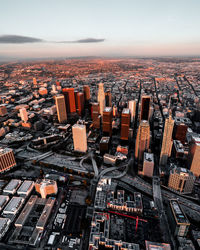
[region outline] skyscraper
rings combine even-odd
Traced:
[[[25,124],[28,120],[28,117],[27,112],[25,108],[22,108],[18,111],[20,111],[21,120],[25,122]]]
[[[124,108],[121,115],[121,139],[124,140],[128,140],[129,134],[130,118],[130,110],[126,108]]]
[[[137,133],[136,139],[135,152],[135,157],[138,161],[139,163],[143,160],[143,156],[144,152],[148,150],[149,149],[150,141],[150,129],[149,122],[146,120],[142,120],[140,123]]]
[[[101,115],[100,117],[99,107],[99,103],[92,103],[92,110],[91,114],[92,112],[93,127],[99,129],[100,127],[100,119]]]
[[[193,138],[190,144],[188,158],[188,166],[191,172],[196,176],[200,176],[200,137],[193,137]]]
[[[84,125],[79,124],[75,124],[74,126],[73,124],[72,131],[73,137],[74,151],[85,152],[87,151],[87,141],[86,130],[86,126]]]
[[[99,83],[98,97],[98,101],[100,108],[100,113],[103,117],[103,113],[105,105],[105,96],[104,89],[104,85],[103,83]]]
[[[76,105],[77,113],[81,116],[83,114],[84,108],[84,94],[80,92],[78,92],[76,96]]]
[[[65,98],[65,102],[67,113],[71,113],[76,112],[76,106],[75,101],[74,88],[64,88],[62,91]]]
[[[106,90],[105,97],[105,106],[108,107],[112,107],[112,97],[111,92],[109,89],[107,92]]]
[[[132,123],[135,118],[136,106],[136,101],[135,100],[131,100],[130,102],[129,100],[129,108],[131,116],[131,121]]]
[[[150,101],[151,97],[146,95],[144,95],[143,97],[142,95],[141,104],[141,108],[140,121],[143,120],[148,120],[149,118],[150,105]]]
[[[169,115],[169,118],[166,118],[165,123],[164,131],[163,135],[162,146],[160,156],[160,165],[165,165],[167,162],[168,157],[172,156],[171,155],[171,151],[173,142],[172,139],[172,135],[174,124],[174,120],[173,120],[171,115]]]
[[[111,137],[112,131],[112,108],[110,107],[106,107],[103,112],[103,132],[110,135]]]
[[[85,101],[89,101],[90,99],[90,87],[88,85],[84,85],[83,87],[84,93]]]
[[[64,95],[58,95],[60,96],[56,96],[55,99],[56,106],[58,119],[59,123],[62,123],[67,121],[67,115],[66,110],[65,99]]]

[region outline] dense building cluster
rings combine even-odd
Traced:
[[[6,63],[0,65],[0,238],[0,248],[9,245],[21,248],[30,246],[39,249],[178,249],[194,249],[200,247],[200,178],[200,78],[198,73],[200,68],[199,58],[177,58],[113,59],[85,58],[34,62]]]

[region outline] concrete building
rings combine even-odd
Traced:
[[[0,148],[0,172],[4,172],[4,171],[8,170],[13,167],[16,166],[16,163],[14,155],[13,150],[9,148],[5,148],[5,149]]]
[[[24,108],[23,108],[19,110],[20,112],[20,116],[22,121],[26,123],[28,121],[28,117],[27,110]]]
[[[15,216],[18,212],[22,206],[25,200],[24,198],[20,197],[16,197],[14,196],[8,203],[4,209],[3,211],[3,215],[7,217],[8,216]]]
[[[193,137],[193,138],[190,144],[188,158],[188,166],[191,172],[193,172],[194,175],[198,177],[199,175],[200,177],[200,137]]]
[[[104,85],[105,84],[101,83],[99,85],[98,95],[97,99],[99,104],[100,109],[100,113],[103,117],[103,113],[105,106],[105,96],[104,89]]]
[[[14,231],[9,239],[9,243],[20,244],[34,246],[37,244],[39,236],[42,235],[43,232],[50,216],[51,216],[52,209],[56,200],[55,198],[51,197],[47,199],[39,198],[35,195],[32,195],[28,201],[25,206],[15,223],[15,227]],[[36,210],[40,210],[37,213]],[[28,224],[29,226],[26,225]]]
[[[131,117],[131,121],[132,123],[135,119],[136,107],[136,101],[135,100],[131,100],[130,102],[129,100],[128,106],[130,111]]]
[[[20,196],[28,196],[30,194],[34,187],[34,181],[26,180],[22,183],[22,184],[17,191],[17,194]]]
[[[178,200],[174,199],[170,199],[168,205],[167,210],[168,218],[170,226],[171,231],[174,236],[186,237],[190,224],[179,203]]]
[[[86,126],[84,125],[78,124],[74,124],[76,125],[73,125],[72,129],[73,139],[74,151],[85,152],[87,151],[87,143]]]
[[[160,165],[166,165],[169,156],[170,157],[171,155],[171,151],[173,142],[172,140],[172,136],[174,124],[174,120],[172,118],[170,114],[169,117],[170,118],[166,118],[165,123],[164,131],[163,135],[162,146],[160,156]]]
[[[170,174],[168,183],[168,187],[172,188],[173,189],[180,192],[181,193],[191,193],[193,189],[194,185],[195,177],[192,172],[185,168],[180,168],[176,167],[170,171]]]
[[[58,119],[59,123],[62,123],[67,121],[67,115],[65,101],[64,95],[59,95],[61,96],[56,96],[55,99],[56,106]]]
[[[11,195],[15,194],[18,188],[21,184],[22,181],[18,179],[12,179],[5,187],[3,190],[3,193],[7,194],[11,194]]]
[[[0,218],[0,240],[1,240],[8,230],[11,222],[12,221],[8,218]]]
[[[36,192],[38,192],[41,196],[42,198],[46,198],[48,194],[49,195],[57,194],[57,192],[58,190],[56,181],[48,179],[38,179],[37,181],[36,179],[35,186]]]
[[[153,176],[154,166],[154,155],[151,153],[144,152],[143,170],[142,173],[144,176],[151,177]]]
[[[5,206],[9,200],[9,196],[5,195],[0,195],[0,211],[2,211],[2,210]]]
[[[143,159],[143,153],[149,149],[150,141],[150,129],[149,122],[145,120],[142,120],[140,123],[137,133],[135,149],[135,157],[140,163]]]

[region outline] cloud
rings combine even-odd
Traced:
[[[45,41],[39,38],[29,37],[25,36],[13,35],[1,35],[0,38],[0,43],[11,44],[15,44],[32,43],[38,43],[43,42]]]
[[[77,40],[71,41],[46,41],[42,39],[38,38],[30,37],[26,36],[14,35],[1,35],[0,38],[0,44],[16,44],[33,43],[39,43],[43,42],[54,43],[96,43],[103,42],[106,40],[104,39],[89,38]]]
[[[85,38],[87,39],[83,39],[71,41],[60,41],[56,43],[95,43],[104,42],[105,40],[106,39],[102,39],[90,38]]]

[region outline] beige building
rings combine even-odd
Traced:
[[[65,99],[64,95],[58,95],[60,96],[56,96],[55,99],[56,106],[58,119],[59,123],[62,123],[67,121],[67,114],[66,110]]]
[[[192,171],[195,176],[200,176],[200,138],[198,137],[193,137],[193,139],[190,145],[188,157],[188,168],[189,166],[191,173]]]
[[[22,121],[26,123],[28,120],[28,116],[26,108],[22,108],[18,111],[20,111],[20,116]]]
[[[130,100],[128,104],[131,115],[131,122],[133,122],[135,118],[136,106],[136,101],[135,100],[131,100],[131,102]]]
[[[170,157],[171,155],[171,151],[173,142],[172,139],[172,134],[174,125],[174,121],[171,116],[172,115],[169,115],[169,119],[168,117],[165,121],[165,126],[163,135],[162,146],[160,156],[160,165],[166,165],[169,156]]]
[[[193,189],[195,178],[195,177],[192,172],[185,168],[181,168],[177,167],[176,169],[176,167],[170,171],[170,174],[168,183],[168,187],[175,190],[180,192],[181,193],[191,193]]]
[[[100,109],[100,113],[103,117],[103,113],[105,106],[105,98],[104,85],[103,83],[99,83],[98,98],[97,97]]]
[[[143,160],[143,156],[144,152],[148,150],[149,149],[150,141],[150,129],[149,122],[146,120],[142,120],[140,123],[137,133],[135,149],[135,158],[139,160],[137,161],[140,162]]]
[[[9,148],[1,149],[0,147],[0,172],[6,171],[7,170],[17,165],[16,164],[15,158],[13,152],[13,150]]]
[[[87,141],[86,130],[86,126],[84,125],[79,124],[75,124],[74,126],[73,124],[72,130],[73,138],[74,150],[77,151],[82,152],[86,152],[87,150]]]

